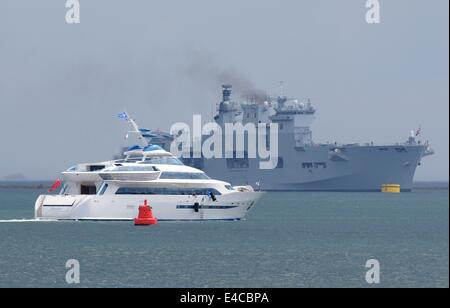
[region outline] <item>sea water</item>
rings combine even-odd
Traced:
[[[257,287],[449,287],[449,190],[421,190],[410,193],[394,194],[370,193],[268,193],[243,221],[231,222],[163,222],[151,227],[135,227],[132,222],[38,222],[33,219],[34,200],[45,191],[34,189],[0,189],[0,287]],[[80,284],[70,286],[66,281],[66,261],[74,258],[80,263]],[[374,258],[380,263],[380,285],[369,285],[366,280],[366,261]]]

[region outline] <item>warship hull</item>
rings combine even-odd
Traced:
[[[400,146],[361,146],[339,147],[337,153],[335,148],[326,146],[308,147],[294,150],[288,153],[284,152],[278,167],[272,170],[259,170],[259,160],[250,158],[245,168],[229,168],[229,162],[225,159],[216,159],[204,160],[203,170],[213,177],[218,177],[235,185],[251,185],[257,189],[271,191],[380,191],[383,184],[399,184],[402,191],[407,192],[412,190],[415,171],[428,147],[419,145]]]
[[[272,143],[271,136],[262,147],[277,147],[278,165],[273,169],[260,169],[260,159],[246,157],[249,141],[249,132],[235,132],[236,138],[240,138],[245,149],[234,149],[234,158],[215,158],[207,159],[200,154],[199,158],[182,157],[185,164],[204,171],[209,175],[237,185],[250,185],[256,189],[268,191],[381,191],[384,185],[393,184],[402,191],[412,191],[414,175],[423,158],[435,154],[428,141],[423,142],[421,138],[421,128],[411,132],[408,141],[401,143],[376,145],[372,142],[361,144],[348,144],[344,145],[336,143],[318,144],[313,140],[311,127],[315,119],[316,110],[309,100],[302,102],[296,99],[290,99],[282,94],[275,99],[269,97],[265,102],[254,102],[250,101],[238,102],[231,100],[232,85],[223,85],[222,90],[222,100],[218,106],[218,112],[214,119],[222,132],[226,132],[226,125],[238,123],[245,125],[253,124],[259,130],[261,124],[266,124],[265,129],[268,137],[274,123],[277,127],[276,131],[277,141]],[[163,138],[150,140],[168,149],[174,138],[164,134]],[[236,158],[238,151],[244,158]],[[222,150],[226,146],[222,142]],[[203,136],[204,142],[208,136]],[[191,149],[191,153],[198,152]],[[222,152],[222,157],[226,155]]]

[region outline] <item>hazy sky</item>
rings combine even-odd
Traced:
[[[277,94],[279,81],[284,80],[286,94],[301,98],[310,97],[318,110],[313,130],[315,142],[400,142],[406,140],[410,130],[422,125],[424,138],[431,141],[437,154],[424,160],[416,175],[416,180],[448,180],[449,160],[449,81],[448,0],[381,0],[381,25],[370,25],[365,22],[365,0],[227,0],[154,0],[81,0],[81,24],[65,24],[65,0],[0,0],[0,135],[1,141],[0,178],[20,172],[30,179],[52,179],[73,163],[108,159],[124,144],[125,126],[114,116],[126,108],[142,125],[167,130],[173,122],[191,121],[193,113],[201,113],[209,122],[213,108],[220,98],[220,84],[224,75],[272,94]]]

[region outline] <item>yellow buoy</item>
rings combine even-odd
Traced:
[[[381,190],[384,193],[400,193],[401,191],[401,185],[397,184],[383,184]]]

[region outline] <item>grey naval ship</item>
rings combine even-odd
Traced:
[[[221,159],[187,158],[182,159],[185,164],[202,170],[211,176],[238,185],[250,185],[257,189],[272,191],[380,191],[382,185],[391,184],[400,185],[402,191],[412,191],[414,173],[424,157],[434,153],[428,142],[422,142],[419,137],[420,131],[412,131],[408,141],[400,143],[376,145],[372,143],[362,144],[318,144],[313,141],[311,126],[315,118],[316,110],[309,100],[304,102],[281,95],[275,98],[269,98],[263,102],[236,102],[231,99],[232,85],[224,85],[222,91],[222,100],[218,105],[217,114],[213,119],[223,128],[226,123],[278,123],[279,159],[275,169],[265,170],[259,168],[259,159],[246,158],[225,158]],[[151,143],[159,145],[168,150],[174,138],[166,133],[152,133]]]

